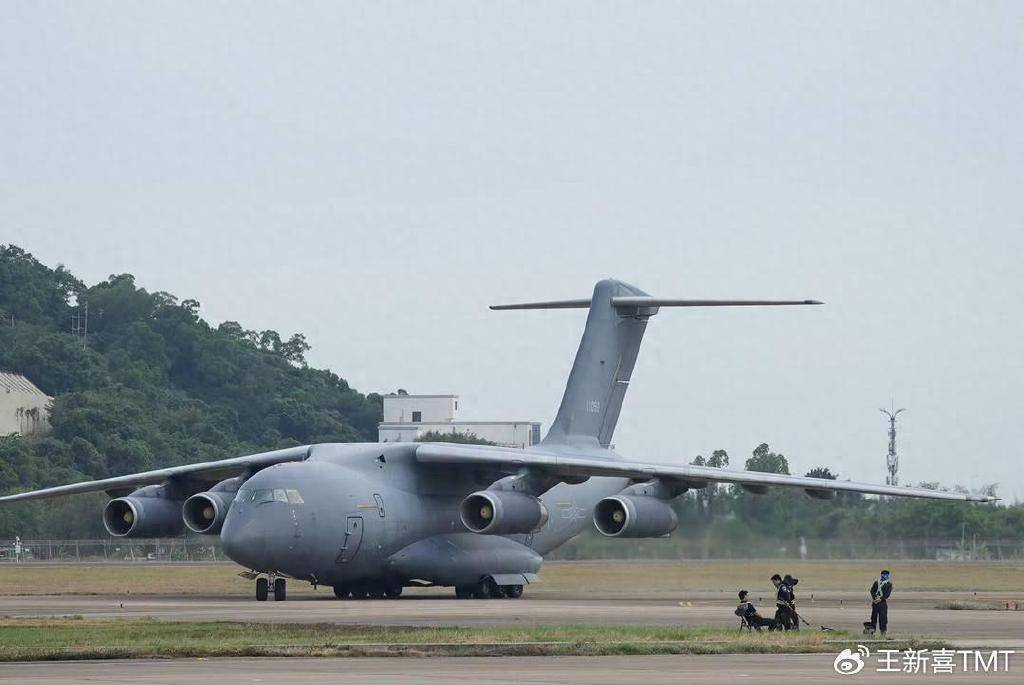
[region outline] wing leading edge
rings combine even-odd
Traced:
[[[416,457],[419,462],[480,465],[513,471],[523,468],[536,468],[552,475],[575,478],[594,476],[624,477],[636,480],[658,478],[676,481],[695,487],[701,487],[708,483],[725,483],[755,487],[775,486],[803,489],[813,493],[856,492],[866,494],[945,500],[983,502],[997,501],[996,497],[914,488],[863,483],[748,471],[735,471],[710,467],[617,461],[581,456],[568,456],[552,452],[441,443],[425,443],[417,448]]]
[[[81,482],[4,496],[0,496],[0,503],[55,497],[89,492],[106,491],[137,487],[164,482],[169,479],[191,476],[210,479],[219,479],[236,475],[247,469],[258,470],[274,464],[293,461],[304,461],[309,455],[312,446],[299,446],[284,449],[215,461],[172,467],[105,479]]]

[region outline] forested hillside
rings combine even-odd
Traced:
[[[0,493],[315,442],[375,440],[381,409],[380,396],[357,393],[336,373],[307,367],[304,356],[309,347],[301,333],[285,338],[273,330],[253,331],[232,320],[214,325],[200,318],[200,302],[138,287],[132,274],[116,275],[89,287],[61,266],[50,268],[16,246],[0,246],[0,369],[21,373],[55,399],[51,413],[52,433],[44,438],[0,437]],[[102,530],[98,508],[85,521],[54,521],[53,511],[79,508],[65,502],[0,507],[0,537],[68,534]],[[82,312],[88,303],[88,342],[72,334],[72,317]]]

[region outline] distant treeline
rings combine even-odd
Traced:
[[[772,488],[764,495],[753,494],[735,486],[718,485],[688,492],[674,503],[680,524],[671,538],[636,541],[624,545],[622,540],[605,538],[593,532],[581,536],[555,554],[560,558],[734,558],[797,557],[804,553],[809,558],[1024,558],[1024,504],[1006,506],[904,498],[878,498],[843,492],[833,500],[812,499],[799,490]],[[788,459],[761,443],[743,463],[746,470],[789,474]],[[728,468],[729,455],[718,449],[708,458],[697,456],[692,464]],[[809,477],[834,479],[838,476],[822,465],[805,473]],[[921,487],[938,489],[938,483],[920,483]],[[994,485],[982,489],[987,494],[996,494]]]

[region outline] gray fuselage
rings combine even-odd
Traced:
[[[559,484],[540,496],[551,515],[542,529],[533,534],[506,536],[471,534],[460,520],[459,505],[468,494],[489,486],[501,475],[487,468],[473,469],[416,462],[415,449],[422,443],[317,444],[306,461],[279,464],[260,471],[247,480],[229,510],[221,534],[224,551],[232,560],[257,572],[273,573],[330,585],[388,580],[403,583],[419,581],[436,585],[474,584],[487,575],[536,573],[544,555],[590,526],[593,507],[601,498],[621,491],[628,483],[627,479],[594,477],[579,485]],[[603,457],[616,457],[610,450],[599,449]]]

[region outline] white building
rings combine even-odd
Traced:
[[[0,436],[12,434],[31,435],[44,433],[49,430],[49,405],[52,399],[40,390],[24,376],[14,373],[0,371]]]
[[[459,407],[458,395],[411,395],[401,391],[396,394],[388,394],[383,397],[383,421],[378,428],[380,442],[408,442],[415,441],[428,432],[473,434],[478,437],[500,445],[512,447],[526,447],[540,442],[540,423],[525,421],[458,421],[456,417]]]

